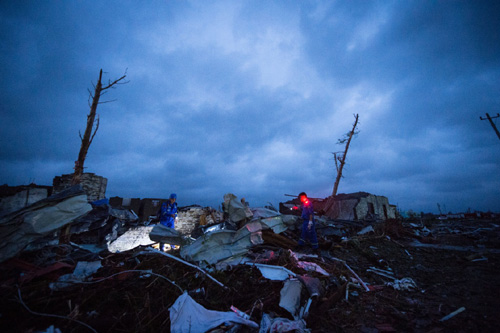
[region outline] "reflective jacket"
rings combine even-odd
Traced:
[[[163,202],[161,207],[160,214],[160,222],[165,222],[169,221],[173,222],[177,216],[177,204],[176,202],[172,203],[170,201],[166,202]],[[174,213],[175,217],[170,216]]]
[[[301,217],[305,220],[309,220],[311,215],[313,216],[312,220],[313,219],[314,220],[314,212],[312,203],[309,199],[309,201],[306,205],[306,203],[302,204],[302,212]]]

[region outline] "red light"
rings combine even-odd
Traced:
[[[294,210],[298,210],[298,207],[297,206],[293,206],[292,210],[293,209]]]
[[[300,199],[302,203],[306,206],[308,206],[310,203],[308,198],[306,197],[308,196],[301,196]]]

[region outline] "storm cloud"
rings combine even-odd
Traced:
[[[100,101],[116,101],[99,105],[100,126],[86,159],[86,170],[108,178],[107,197],[166,197],[172,192],[178,193],[180,205],[198,204],[218,207],[225,193],[232,192],[257,206],[286,200],[285,193],[296,194],[305,190],[312,198],[331,195],[336,172],[332,153],[344,149],[335,142],[353,127],[354,114],[359,114],[359,134],[353,139],[338,193],[363,191],[386,196],[402,210],[437,211],[437,202],[451,211],[480,210],[500,211],[500,143],[489,123],[478,118],[500,113],[500,5],[493,1],[342,1],[213,1],[116,1],[96,2],[58,1],[5,1],[0,4],[0,99],[1,107],[0,184],[18,185],[30,183],[51,184],[54,176],[71,172],[81,143],[77,132],[84,130],[88,108],[88,94],[102,67],[106,82],[127,74],[128,83],[110,91]]]

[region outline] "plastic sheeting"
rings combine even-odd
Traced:
[[[265,313],[262,317],[260,325],[259,333],[274,333],[289,332],[293,331],[299,333],[310,332],[310,330],[306,329],[306,323],[303,319],[292,321],[285,318],[273,318],[269,315]]]
[[[253,328],[259,328],[258,324],[252,321],[243,318],[232,312],[223,312],[206,309],[195,301],[186,292],[181,295],[169,309],[170,313],[170,320],[171,324],[170,328],[171,332],[176,333],[205,332],[226,322],[230,322],[237,323],[249,326]]]
[[[87,231],[102,228],[108,223],[110,215],[110,207],[106,205],[102,205],[94,208],[86,214],[77,218],[72,222],[70,230],[70,234],[76,234]]]
[[[311,297],[316,297],[322,296],[325,292],[320,280],[317,278],[312,277],[308,276],[298,276],[298,278],[306,287]]]
[[[374,227],[370,225],[366,227],[362,229],[362,230],[357,233],[358,235],[362,235],[367,234],[371,232],[375,232],[374,228],[372,228]]]
[[[279,216],[282,214],[278,212],[267,208],[262,208],[258,207],[260,208],[250,208],[252,213],[253,213],[253,219],[264,218],[268,218],[272,217]]]
[[[251,208],[252,214],[253,212],[253,217],[252,221],[256,221],[258,220],[265,225],[273,230],[274,233],[278,234],[288,229],[288,227],[284,224],[283,217],[279,212],[270,209],[264,208]]]
[[[281,218],[282,216],[283,223],[287,226],[289,230],[293,231],[301,228],[302,223],[301,220],[299,223],[299,216],[291,215],[282,215]]]
[[[273,230],[274,233],[278,234],[288,229],[288,228],[283,222],[283,220],[281,216],[274,216],[276,217],[264,218],[266,219],[261,219],[260,222],[264,224]]]
[[[296,274],[284,267],[280,266],[276,266],[263,264],[253,263],[247,263],[247,265],[254,266],[258,268],[263,276],[268,279],[276,281],[285,281],[291,276],[295,277],[297,275]]]
[[[209,264],[213,264],[225,259],[235,256],[240,256],[247,253],[249,248],[253,245],[263,244],[261,232],[261,224],[258,222],[248,223],[237,231],[223,230],[205,234],[197,239],[194,243],[181,248],[180,256],[186,260],[196,262],[205,262]]]
[[[118,218],[123,221],[128,222],[134,222],[138,221],[138,217],[133,211],[129,210],[113,208],[111,208],[110,214],[115,217]]]
[[[294,318],[297,318],[298,312],[300,305],[301,294],[302,288],[302,283],[297,279],[289,279],[286,280],[282,289],[280,293],[280,301],[279,306],[283,308],[289,312]]]
[[[5,216],[0,219],[0,263],[14,256],[25,248],[30,243],[61,228],[78,217],[87,213],[92,209],[91,205],[87,203],[87,196],[83,191],[80,186],[74,186],[57,194],[37,202],[29,206]]]
[[[244,254],[243,254],[239,256],[234,256],[230,258],[217,262],[214,267],[216,271],[222,271],[230,269],[235,266],[236,266],[247,263],[253,261]]]
[[[300,261],[299,259],[304,257],[308,257],[310,255],[305,255],[300,253],[296,253],[289,249],[288,251],[291,257],[295,259],[297,263],[297,267],[301,268],[307,271],[313,271],[317,272],[326,276],[329,276],[330,274],[316,263],[304,261]]]
[[[99,261],[95,261],[91,262],[83,261],[78,262],[78,263],[72,274],[67,274],[60,277],[57,282],[51,283],[49,284],[49,288],[53,290],[58,290],[69,287],[75,283],[82,282],[88,277],[92,275],[99,270],[102,266],[100,259]]]
[[[152,229],[149,235],[150,239],[155,242],[159,242],[174,245],[183,245],[188,243],[188,239],[180,234],[178,231],[173,228],[170,228],[161,224],[156,224]]]
[[[108,245],[108,250],[113,253],[122,252],[130,250],[135,248],[139,246],[145,246],[152,245],[154,242],[151,240],[149,235],[153,228],[153,226],[144,226],[142,227],[132,228],[128,230],[122,235]]]
[[[297,266],[307,271],[314,271],[326,276],[330,276],[331,275],[327,272],[325,270],[315,263],[303,261],[298,261],[297,264]]]

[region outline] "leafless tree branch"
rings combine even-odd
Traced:
[[[116,99],[113,100],[101,102],[97,103],[100,104],[104,104],[116,101],[118,100]]]
[[[127,72],[127,68],[123,76],[117,79],[112,82],[109,79],[108,81],[108,85],[104,87],[102,87],[101,91],[108,89],[112,87],[117,84],[125,84],[129,82],[130,81],[119,82],[122,81],[124,79],[125,79]]]

